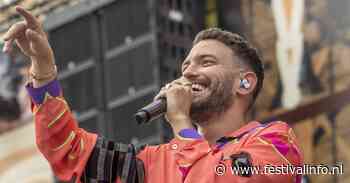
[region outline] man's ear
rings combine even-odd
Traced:
[[[240,74],[239,82],[239,86],[237,90],[237,94],[243,96],[251,94],[254,90],[256,86],[257,82],[257,77],[255,73],[253,72],[245,72]]]

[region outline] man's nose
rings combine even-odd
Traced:
[[[192,79],[196,79],[194,78],[198,77],[199,73],[198,75],[198,69],[196,65],[192,64],[190,65],[184,70],[182,74],[183,74],[184,77],[191,80]]]

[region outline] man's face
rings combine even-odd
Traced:
[[[234,80],[239,72],[239,67],[234,62],[235,57],[231,49],[219,41],[213,40],[203,40],[196,44],[191,50],[189,54],[183,63],[182,68],[182,73],[184,77],[192,82],[192,92],[193,100],[190,113],[193,120],[197,122],[200,122],[213,115],[224,111],[232,105],[233,99],[233,86]]]

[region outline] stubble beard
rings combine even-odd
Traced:
[[[220,79],[212,80],[209,90],[210,90],[210,94],[206,98],[202,99],[199,101],[194,101],[191,106],[190,112],[190,116],[193,122],[200,124],[200,123],[205,122],[210,118],[216,115],[219,115],[224,112],[229,108],[230,108],[233,103],[233,96],[232,92],[233,84],[233,80],[232,76],[223,77],[226,79],[218,80]]]

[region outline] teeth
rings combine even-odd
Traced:
[[[199,91],[204,90],[204,86],[203,86],[199,84],[192,84],[192,89],[197,90],[195,91]]]

